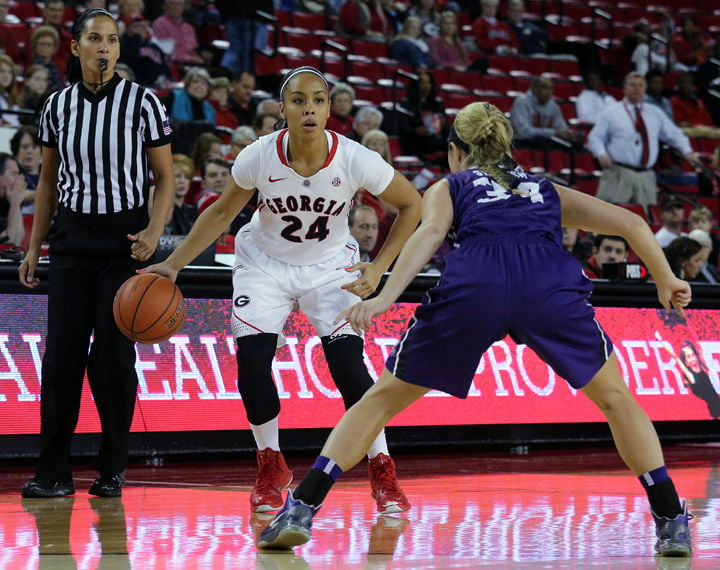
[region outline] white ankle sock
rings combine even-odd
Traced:
[[[367,453],[368,459],[371,459],[382,453],[389,455],[384,429],[376,438],[371,445]]]
[[[259,425],[250,424],[253,435],[258,449],[261,450],[268,448],[276,451],[280,451],[279,442],[279,431],[278,416],[269,421]]]

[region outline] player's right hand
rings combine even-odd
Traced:
[[[334,325],[344,320],[348,322],[356,333],[361,335],[371,327],[372,323],[372,319],[388,310],[392,303],[388,303],[380,296],[370,300],[360,302],[341,312],[335,319]]]
[[[656,282],[658,298],[663,307],[669,312],[674,307],[680,317],[685,318],[684,307],[688,306],[692,298],[691,288],[689,283],[673,276],[667,283],[663,282]]]
[[[166,262],[165,261],[160,263],[151,265],[147,267],[137,270],[137,273],[153,273],[164,276],[168,278],[173,282],[175,282],[177,277],[178,271]]]

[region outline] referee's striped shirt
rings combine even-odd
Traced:
[[[100,93],[94,94],[84,87],[80,82],[52,94],[45,103],[41,114],[39,134],[42,145],[58,149],[61,161],[58,176],[58,203],[76,213],[91,214],[110,214],[134,209],[145,205],[149,191],[149,164],[146,148],[160,146],[170,143],[172,132],[163,105],[151,91],[122,78],[116,74]]]

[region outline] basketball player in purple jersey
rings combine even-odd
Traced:
[[[450,232],[456,247],[444,257],[445,267],[438,284],[429,291],[388,360],[381,378],[345,415],[333,431],[316,461],[299,486],[288,494],[285,506],[263,532],[257,544],[262,548],[289,548],[310,540],[312,519],[337,477],[357,463],[375,436],[391,418],[434,388],[462,398],[467,395],[481,356],[492,344],[509,334],[519,343],[527,344],[574,388],[582,391],[606,415],[619,453],[646,490],[657,531],[656,549],[661,556],[691,556],[691,545],[686,504],[681,502],[666,469],[660,444],[652,423],[631,395],[620,374],[612,343],[596,320],[588,299],[593,285],[583,274],[580,263],[562,247],[562,225],[626,238],[653,275],[661,304],[669,311],[673,306],[682,316],[691,298],[690,285],[674,276],[648,225],[638,215],[525,172],[510,159],[511,127],[504,114],[491,104],[479,102],[466,106],[458,114],[450,134],[448,154],[452,174],[429,189],[424,195],[422,224],[406,244],[381,294],[339,313],[338,322],[348,321],[357,333],[369,329],[372,318],[388,310]]]

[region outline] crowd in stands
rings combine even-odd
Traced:
[[[85,9],[99,6],[116,14],[120,29],[121,58],[116,71],[124,77],[156,91],[166,108],[176,135],[173,145],[177,189],[175,206],[166,233],[184,236],[201,210],[219,196],[235,156],[254,141],[282,125],[277,99],[280,76],[287,69],[308,63],[322,69],[330,81],[331,114],[328,128],[367,145],[417,182],[419,192],[447,172],[446,137],[458,108],[484,97],[509,115],[515,134],[515,160],[526,169],[639,212],[652,226],[680,276],[717,284],[720,149],[720,10],[709,17],[700,0],[661,0],[650,8],[629,1],[624,12],[611,3],[541,0],[191,0],[47,1],[0,0],[0,125],[17,129],[10,152],[0,155],[0,239],[0,248],[27,244],[41,156],[37,136],[37,117],[48,94],[66,85],[65,66],[70,50],[72,20]],[[564,229],[563,244],[585,265],[588,276],[601,279],[603,263],[633,259],[633,252],[618,236],[595,236]],[[356,196],[358,240],[366,260],[378,251],[396,213],[365,191]],[[218,241],[218,251],[232,251],[232,233],[252,216],[251,203]],[[596,8],[611,13],[612,21],[596,20]],[[439,254],[432,267],[442,268]]]

